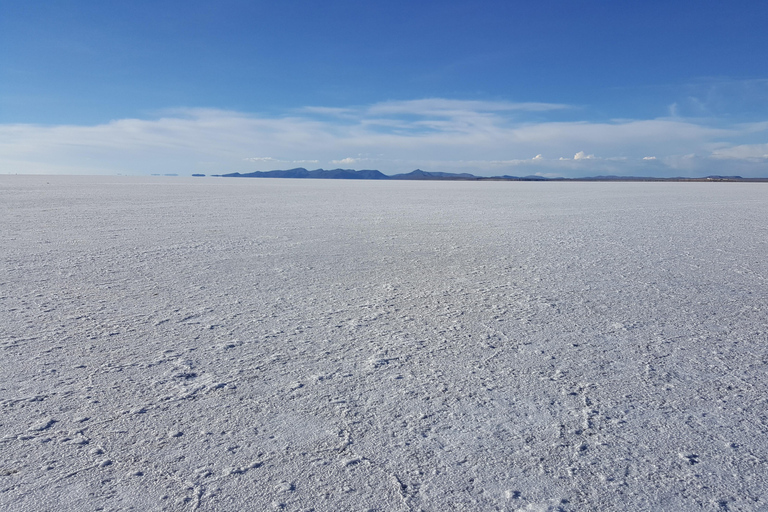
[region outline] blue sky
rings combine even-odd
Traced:
[[[302,167],[377,169],[390,174],[416,169],[495,175],[587,176],[601,174],[691,176],[713,174],[768,175],[768,2],[759,1],[537,1],[418,1],[130,1],[0,1],[0,173],[70,173],[83,174],[212,173]]]

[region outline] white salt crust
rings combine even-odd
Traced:
[[[13,511],[152,510],[442,511],[455,510],[767,510],[768,497],[768,185],[720,183],[590,183],[404,182],[183,178],[0,176],[0,508]]]

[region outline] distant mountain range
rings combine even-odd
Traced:
[[[377,170],[360,170],[342,169],[326,170],[322,169],[310,170],[303,168],[296,168],[287,170],[257,171],[249,173],[231,173],[211,176],[228,177],[255,178],[343,179],[380,180],[441,180],[464,181],[732,181],[755,182],[768,182],[768,178],[743,178],[739,176],[725,176],[715,175],[698,178],[678,177],[665,178],[657,177],[615,176],[602,176],[575,178],[550,178],[534,175],[520,177],[507,175],[491,177],[481,177],[466,173],[429,172],[418,169],[408,173],[392,175],[386,175]]]

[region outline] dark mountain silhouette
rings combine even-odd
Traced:
[[[245,177],[268,178],[300,178],[323,179],[389,179],[390,177],[376,170],[360,170],[360,171],[345,169],[326,170],[320,169],[309,171],[304,168],[296,168],[288,170],[258,171],[243,174],[239,173],[232,173],[221,175],[224,177]]]
[[[403,174],[397,174],[389,177],[389,179],[400,180],[476,180],[480,178],[468,173],[462,173],[458,174],[454,173],[438,172],[428,172],[418,169],[409,173]]]
[[[535,175],[520,177],[507,175],[491,177],[479,177],[469,173],[428,172],[418,169],[408,173],[392,175],[386,175],[377,170],[363,170],[339,169],[329,170],[319,169],[310,171],[304,168],[296,168],[288,170],[256,171],[249,173],[231,173],[211,176],[228,177],[267,178],[295,178],[328,179],[392,180],[443,180],[466,181],[601,181],[605,182],[616,181],[730,181],[757,182],[768,182],[768,178],[743,178],[739,176],[729,176],[713,175],[705,177],[658,177],[614,176],[615,175],[574,178],[565,178],[561,177],[551,178]]]

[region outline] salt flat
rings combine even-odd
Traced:
[[[583,183],[405,182],[108,177],[1,176],[0,181],[0,404],[0,508],[7,510],[435,510],[768,510],[768,187],[760,184],[706,183]]]

